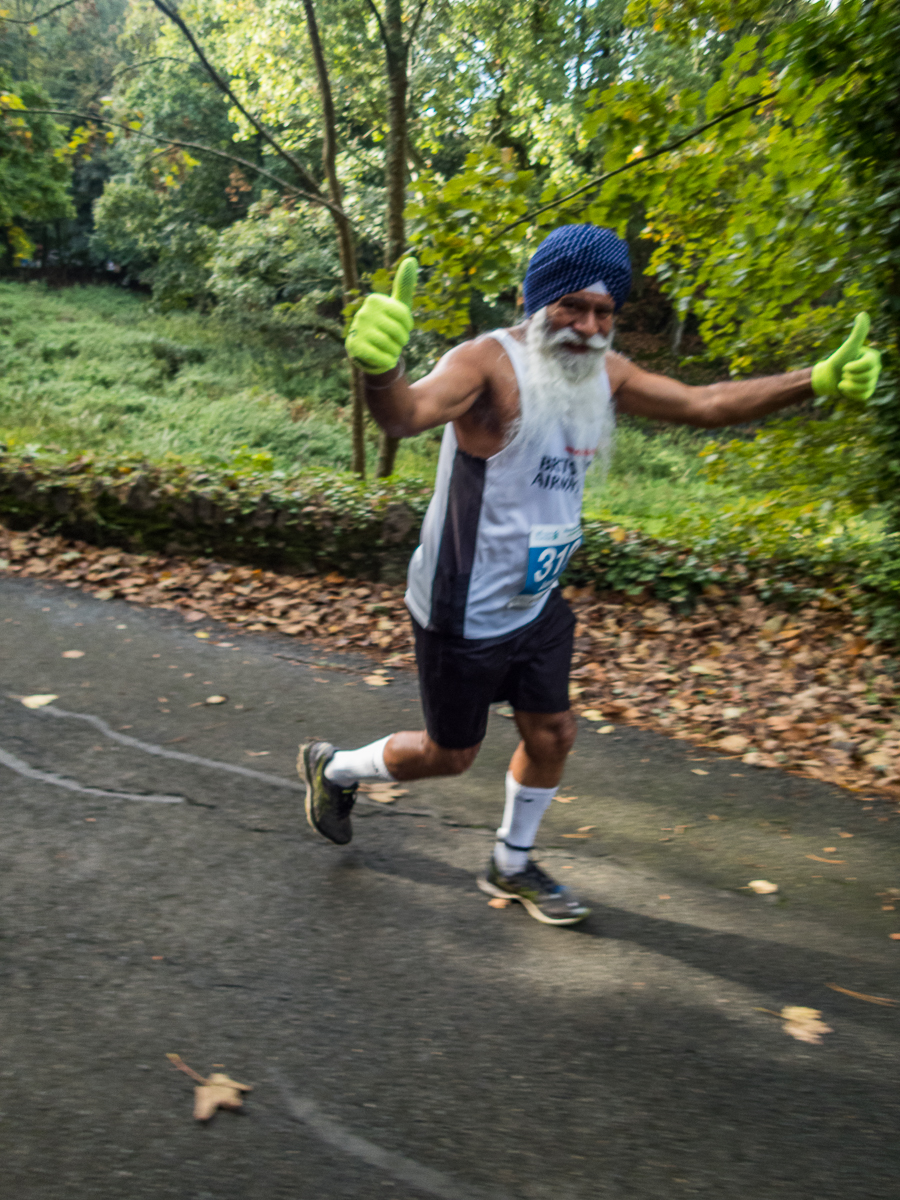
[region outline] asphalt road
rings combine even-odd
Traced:
[[[709,1196],[721,1200],[896,1200],[900,1006],[877,1005],[827,987],[900,1000],[900,910],[882,911],[887,890],[900,885],[900,820],[885,805],[631,729],[604,736],[585,724],[566,779],[570,804],[554,804],[540,835],[544,865],[591,900],[595,915],[573,931],[539,926],[516,907],[494,910],[474,886],[501,812],[504,765],[516,739],[511,721],[494,714],[483,753],[467,777],[416,784],[394,805],[359,805],[354,843],[337,849],[307,829],[293,765],[298,742],[315,735],[349,746],[419,722],[415,678],[397,673],[388,687],[369,687],[370,661],[322,653],[296,640],[242,634],[36,582],[0,581],[3,683],[0,710],[2,976],[0,980],[0,1147],[5,1194],[18,1200],[373,1200],[527,1200]],[[254,1087],[242,1116],[222,1112],[205,1128],[191,1120],[192,1083],[165,1059],[170,1051],[204,1074],[217,1065]],[[818,1046],[792,1040],[775,1014],[786,1004],[816,1007],[833,1030]],[[760,876],[780,885],[772,898],[741,889]],[[20,696],[56,693],[51,706],[29,711]]]

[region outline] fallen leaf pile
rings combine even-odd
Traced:
[[[865,629],[844,610],[812,604],[791,615],[760,602],[749,589],[738,605],[701,601],[690,615],[681,615],[657,600],[624,601],[596,594],[591,588],[564,590],[578,617],[571,687],[573,709],[606,733],[612,722],[656,730],[733,756],[748,766],[781,768],[897,802],[900,798],[900,680],[897,661],[865,637]],[[238,630],[275,632],[309,640],[332,649],[362,649],[373,655],[388,654],[391,668],[413,664],[411,627],[403,601],[404,588],[348,579],[339,574],[299,576],[206,560],[126,553],[39,534],[13,532],[0,527],[0,568],[18,576],[54,580],[104,599],[120,598],[181,613],[189,623],[215,618]],[[375,688],[389,681],[378,669],[365,681]]]
[[[207,1078],[202,1076],[187,1065],[177,1054],[170,1053],[166,1056],[175,1067],[191,1077],[199,1085],[195,1088],[194,1119],[204,1122],[210,1120],[219,1108],[235,1111],[241,1110],[243,1106],[243,1093],[253,1091],[252,1086],[242,1084],[221,1073],[213,1073]]]

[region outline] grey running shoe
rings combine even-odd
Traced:
[[[300,747],[297,763],[298,772],[306,784],[305,810],[309,824],[324,837],[339,845],[349,843],[352,838],[352,827],[350,815],[356,799],[357,785],[346,788],[333,783],[325,778],[324,770],[336,752],[330,742],[314,741]]]
[[[555,925],[570,925],[578,923],[590,915],[591,910],[587,907],[568,889],[554,880],[535,863],[530,860],[522,871],[511,876],[505,876],[501,874],[492,856],[485,875],[478,878],[477,882],[480,889],[491,896],[517,900],[522,903],[529,915],[540,922]]]

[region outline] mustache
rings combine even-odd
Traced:
[[[546,346],[551,347],[569,345],[576,345],[586,347],[591,350],[599,352],[609,349],[612,341],[612,335],[607,337],[599,333],[587,338],[583,338],[573,330],[568,328],[564,328],[545,336],[544,341]]]

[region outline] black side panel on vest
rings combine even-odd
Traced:
[[[463,637],[465,613],[474,555],[485,480],[486,460],[457,449],[450,479],[446,512],[433,583],[430,630]]]

